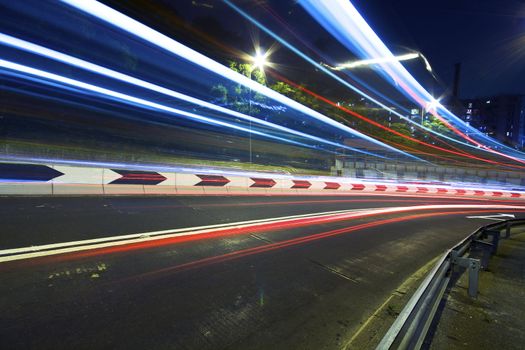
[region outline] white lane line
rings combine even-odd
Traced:
[[[274,218],[259,219],[239,222],[219,224],[173,229],[155,231],[113,236],[104,237],[93,239],[82,240],[49,244],[0,250],[0,256],[53,249],[73,246],[90,244],[131,239],[151,237],[173,233],[183,233],[189,231],[196,231],[200,232],[204,230],[208,231],[212,229],[216,229],[232,227],[244,227],[245,225],[275,222],[294,219],[310,217],[318,217],[344,213],[359,212],[378,209],[380,208],[366,208],[364,209],[343,210],[315,213],[303,214],[290,216],[286,216]]]
[[[358,209],[354,210],[340,211],[321,213],[317,215],[306,214],[289,217],[285,219],[280,218],[279,220],[271,219],[253,220],[258,221],[245,224],[236,223],[225,225],[210,225],[212,226],[221,226],[202,230],[186,231],[190,229],[181,229],[185,232],[172,233],[177,230],[156,231],[157,234],[152,236],[145,233],[129,235],[135,237],[131,239],[115,240],[107,241],[110,239],[117,239],[123,236],[107,237],[105,242],[90,244],[86,244],[85,241],[68,242],[61,244],[54,244],[58,249],[40,250],[35,251],[36,247],[19,248],[16,250],[26,249],[30,249],[30,252],[0,257],[0,263],[10,261],[34,258],[67,253],[98,249],[151,241],[178,237],[198,235],[213,232],[222,229],[255,227],[262,224],[269,223],[277,223],[290,221],[296,219],[306,218],[313,219],[336,215],[349,214],[358,215],[364,212],[369,214],[374,210],[364,209]],[[157,232],[167,232],[172,234],[162,234]]]
[[[59,249],[35,251],[35,249],[42,246],[19,248],[17,249],[26,249],[31,252],[0,257],[0,263],[4,262],[75,252],[90,250],[150,241],[177,237],[198,235],[206,233],[212,232],[218,229],[255,227],[265,223],[279,223],[301,218],[320,218],[335,215],[341,215],[348,214],[347,219],[363,214],[388,214],[409,211],[444,209],[516,209],[525,210],[525,206],[493,205],[427,205],[383,208],[362,209],[343,211],[328,212],[313,214],[306,214],[289,217],[285,217],[270,219],[255,220],[239,223],[235,223],[224,225],[219,225],[201,226],[206,229],[192,230],[190,228],[175,230],[153,231],[154,235],[146,233],[133,234],[131,239],[119,239],[124,236],[117,236],[91,240],[61,243],[46,246],[53,246]],[[85,243],[88,241],[98,241],[94,244]],[[158,232],[163,232],[169,234],[163,234]]]
[[[501,213],[493,215],[473,216],[466,216],[467,219],[482,219],[498,221],[504,221],[509,219],[510,218],[515,218],[515,215],[513,214],[508,214]]]

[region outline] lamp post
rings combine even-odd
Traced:
[[[388,63],[405,61],[420,58],[423,62],[427,71],[433,75],[433,70],[425,56],[420,52],[415,52],[396,56],[382,57],[378,57],[349,62],[344,63],[336,66],[333,66],[323,63],[320,64],[330,69],[338,71],[346,69],[352,69],[360,67],[375,65],[384,63]]]
[[[437,109],[440,105],[440,102],[441,98],[438,99],[432,98],[430,102],[427,102],[426,106],[423,108],[422,106],[422,110],[425,110],[425,114],[426,113],[430,112],[431,114],[433,113],[437,113]],[[421,124],[423,124],[424,113],[422,116]]]
[[[249,79],[252,80],[252,74],[255,69],[259,69],[260,71],[264,71],[264,67],[267,63],[267,59],[268,53],[261,53],[260,49],[258,48],[255,53],[255,55],[251,57],[252,64],[250,67],[249,75]],[[249,119],[249,163],[252,164],[252,123]],[[252,90],[249,86],[249,114],[251,117],[252,107]]]

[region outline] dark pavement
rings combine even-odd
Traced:
[[[514,212],[500,209],[447,209],[391,214],[284,229],[278,229],[117,251],[102,251],[87,255],[73,254],[0,263],[0,349],[259,349],[336,349],[344,346],[360,326],[402,283],[427,262],[487,221],[480,219],[466,219],[465,215]],[[455,204],[473,201],[394,197],[167,197],[55,198],[2,198],[3,218],[2,242],[11,247],[45,242],[106,236],[144,231],[347,209],[446,203]]]
[[[480,271],[479,290],[477,298],[472,298],[467,295],[468,283],[468,273],[463,273],[458,280],[445,294],[438,313],[438,319],[433,334],[426,340],[425,349],[438,350],[472,349],[487,350],[497,349],[516,350],[523,349],[525,342],[525,327],[522,322],[525,312],[525,226],[517,226],[512,229],[510,238],[500,240],[497,253],[490,258],[488,269]]]
[[[142,196],[74,197],[0,197],[0,220],[2,227],[0,234],[0,250],[10,248],[127,234],[242,221],[341,210],[415,205],[491,203],[515,205],[516,201],[506,200],[496,201],[478,200],[392,196],[383,196],[256,196],[156,196],[146,197]]]

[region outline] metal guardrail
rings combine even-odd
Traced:
[[[496,253],[502,232],[505,238],[510,237],[511,227],[525,225],[525,219],[512,219],[487,225],[478,229],[445,253],[419,287],[398,316],[377,347],[376,350],[399,349],[420,349],[433,321],[439,304],[446,289],[453,281],[451,281],[452,272],[461,268],[465,268],[469,275],[469,281],[468,294],[472,297],[476,297],[478,292],[478,284],[479,270],[487,268],[490,256]],[[464,255],[470,250],[468,257]]]

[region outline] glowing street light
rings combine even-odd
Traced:
[[[255,54],[251,59],[252,62],[255,68],[259,69],[259,70],[263,71],[265,66],[269,63],[267,59],[269,55],[269,53],[267,52],[263,53],[259,50],[261,49],[256,49],[256,53]]]
[[[437,99],[432,97],[433,98],[429,101],[425,102],[421,109],[421,125],[423,125],[425,114],[429,112],[432,114],[436,114],[437,112],[437,108],[442,106],[440,102],[441,101],[441,97]]]
[[[440,105],[440,98],[438,99],[433,98],[430,102],[427,102],[426,107],[426,111],[435,112],[437,107],[441,106]]]
[[[415,59],[420,58],[424,61],[425,67],[428,71],[432,73],[432,69],[427,59],[420,52],[411,53],[402,55],[386,57],[381,57],[369,59],[355,61],[342,64],[334,67],[323,63],[321,64],[326,67],[337,71],[345,69],[351,69],[364,66],[368,66],[376,64],[384,63],[397,62]]]

